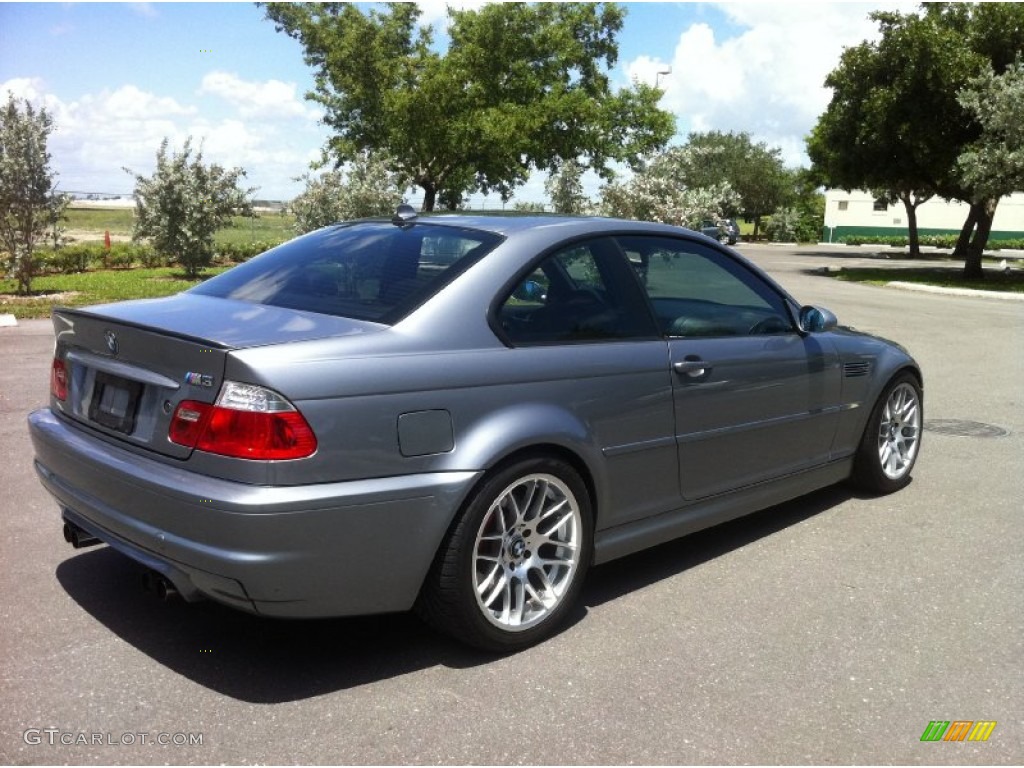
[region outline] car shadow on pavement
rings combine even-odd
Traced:
[[[431,630],[410,613],[328,620],[279,620],[256,617],[210,602],[187,604],[179,600],[162,602],[142,589],[142,567],[105,546],[72,556],[57,567],[56,576],[68,595],[101,624],[154,661],[201,685],[230,697],[252,703],[279,703],[300,700],[403,675],[439,665],[463,669],[493,662],[500,657],[468,648]],[[853,497],[849,490],[837,486],[593,569],[567,626],[583,621],[588,609],[674,575],[802,521]]]
[[[142,588],[142,567],[104,546],[72,557],[58,565],[55,575],[69,596],[105,627],[150,658],[198,684],[230,697],[254,703],[278,703],[300,700],[403,675],[439,664],[459,668],[489,662],[495,657],[466,648],[432,631],[412,614],[394,614],[354,618],[311,620],[277,620],[250,615],[209,601],[187,604],[179,599],[163,602]]]
[[[594,607],[683,572],[811,518],[852,498],[862,498],[861,494],[844,485],[836,485],[723,524],[683,537],[621,559],[615,560],[593,569],[580,601],[587,607]]]

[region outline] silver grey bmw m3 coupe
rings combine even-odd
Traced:
[[[105,543],[143,565],[159,591],[209,599],[267,617],[322,617],[414,610],[438,629],[484,649],[507,651],[529,646],[554,632],[571,608],[589,567],[844,480],[881,494],[906,486],[920,448],[923,396],[921,370],[901,346],[842,327],[826,309],[802,305],[745,258],[696,232],[666,225],[596,218],[423,216],[403,205],[393,218],[342,223],[299,237],[174,297],[54,311],[55,344],[49,406],[28,416],[38,475],[61,509],[65,538],[77,546]]]

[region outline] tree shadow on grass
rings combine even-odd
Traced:
[[[986,269],[983,278],[965,278],[962,265],[952,264],[944,267],[914,266],[869,267],[843,267],[839,270],[822,267],[802,270],[803,274],[815,276],[826,276],[841,279],[847,282],[905,282],[951,288],[960,288],[1006,292],[1024,292],[1024,270],[1016,269],[1005,272],[993,269]]]
[[[836,248],[824,249],[802,248],[798,251],[798,255],[803,256],[835,260],[874,260],[882,262],[887,261],[911,261],[917,263],[949,263],[953,265],[958,264],[962,266],[963,260],[959,258],[953,259],[949,253],[937,252],[923,252],[917,257],[911,257],[906,251],[883,248],[872,250],[852,247],[847,250]]]
[[[163,603],[141,588],[143,569],[107,546],[76,554],[59,565],[55,575],[69,596],[94,618],[126,642],[164,666],[205,687],[235,699],[256,703],[277,703],[300,700],[403,675],[439,665],[459,669],[490,663],[501,657],[470,649],[429,629],[410,613],[327,620],[277,620],[251,616],[211,602],[188,604],[178,601]],[[587,608],[617,599],[803,521],[854,497],[848,489],[837,486],[595,568],[566,626],[572,626],[586,617]]]

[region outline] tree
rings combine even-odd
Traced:
[[[4,251],[4,272],[17,282],[18,293],[28,294],[38,267],[36,245],[50,229],[58,230],[70,197],[56,192],[56,174],[50,167],[51,157],[47,149],[47,140],[53,129],[53,120],[44,108],[36,110],[27,99],[21,106],[10,92],[7,103],[0,112],[0,246]]]
[[[306,188],[292,203],[291,207],[296,219],[295,228],[299,235],[339,221],[392,214],[403,199],[402,191],[409,186],[400,175],[389,171],[387,159],[368,153],[360,153],[346,168],[345,173],[335,170],[314,178],[308,174],[298,179],[305,182]]]
[[[777,241],[816,242],[821,235],[824,221],[825,199],[819,188],[820,185],[815,174],[808,169],[801,168],[784,172],[788,182],[783,204],[772,212],[770,222],[766,228],[769,238]]]
[[[957,168],[966,186],[973,188],[980,199],[996,200],[1012,192],[1024,190],[1024,61],[1019,60],[999,76],[991,69],[971,81],[958,94],[958,102],[981,125],[982,131],[978,139],[964,149],[957,161]]]
[[[202,148],[193,156],[190,137],[185,143],[182,151],[168,153],[168,139],[164,139],[158,151],[156,171],[149,178],[124,169],[135,178],[134,196],[136,201],[133,241],[149,237],[157,253],[181,265],[189,278],[196,278],[201,270],[210,265],[214,252],[214,234],[220,229],[231,226],[233,215],[254,215],[249,198],[256,188],[242,189],[237,185],[246,172],[240,168],[226,169],[217,164],[204,164]]]
[[[808,139],[808,153],[814,165],[830,187],[871,189],[878,196],[903,202],[907,215],[911,256],[919,256],[916,209],[947,185],[962,139],[962,128],[950,114],[959,112],[953,91],[946,91],[946,84],[963,81],[978,65],[980,60],[929,18],[895,13],[873,13],[871,17],[879,23],[883,35],[878,43],[865,42],[844,51],[838,67],[826,78],[825,85],[833,89],[833,98]]]
[[[690,149],[687,167],[679,171],[680,178],[690,188],[706,188],[726,182],[738,196],[736,204],[728,206],[722,213],[730,219],[741,213],[749,220],[754,220],[754,238],[758,234],[762,216],[770,214],[785,203],[790,192],[790,177],[785,170],[780,148],[769,148],[765,142],[754,143],[748,133],[711,131],[704,133],[690,133],[687,145]]]
[[[575,160],[569,160],[560,169],[550,174],[545,183],[545,191],[555,212],[568,215],[583,215],[589,213],[591,206],[590,200],[584,193],[582,181],[583,169]]]
[[[970,239],[965,255],[965,276],[982,277],[981,257],[998,199],[988,196],[964,177],[957,162],[962,152],[980,138],[981,125],[958,101],[957,95],[969,82],[989,69],[1000,75],[1024,46],[1024,5],[1012,3],[937,3],[925,5],[920,15],[878,11],[871,15],[880,25],[881,39],[874,43],[865,42],[844,52],[839,65],[825,81],[833,90],[832,100],[808,139],[808,152],[816,170],[828,185],[845,189],[862,188],[905,203],[912,255],[918,255],[917,207],[935,195],[970,203],[970,214],[962,234],[963,243]]]
[[[689,187],[684,180],[693,163],[694,147],[684,146],[671,148],[647,161],[628,181],[609,183],[601,190],[601,210],[605,215],[698,228],[702,220],[722,218],[724,211],[734,209],[739,203],[739,197],[727,182],[719,182],[703,187]]]
[[[440,196],[450,206],[470,191],[499,192],[506,200],[534,169],[555,170],[568,160],[578,160],[610,179],[610,161],[635,162],[638,157],[663,146],[675,131],[672,116],[656,107],[661,91],[642,84],[612,92],[607,71],[617,63],[617,36],[625,12],[614,4],[560,3],[545,4],[497,3],[466,11],[449,9],[449,47],[441,54],[432,49],[431,32],[417,24],[420,13],[415,4],[393,3],[363,13],[355,3],[266,4],[266,18],[303,45],[306,63],[316,70],[316,87],[306,96],[325,108],[324,122],[335,132],[325,147],[324,160],[342,164],[366,149],[383,151],[393,159],[394,167],[424,191],[423,210],[433,210]]]
[[[536,201],[518,201],[513,204],[513,210],[522,213],[543,213],[546,211],[544,204]]]

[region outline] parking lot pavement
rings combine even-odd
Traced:
[[[105,547],[74,551],[61,540],[58,510],[34,477],[24,415],[45,401],[52,342],[48,321],[28,321],[0,330],[0,514],[5,535],[0,543],[0,763],[842,763],[1021,764],[1024,760],[1024,534],[1023,312],[1011,302],[917,294],[844,283],[804,273],[831,258],[813,251],[746,246],[741,250],[774,274],[802,301],[827,306],[845,323],[901,341],[919,358],[925,371],[926,433],[913,484],[893,497],[870,498],[833,488],[593,570],[572,626],[539,647],[500,660],[462,649],[404,615],[315,622],[266,622],[213,605],[161,604],[138,588],[136,568]],[[922,733],[931,721],[997,721],[986,742],[921,742]],[[966,421],[994,426],[1007,433],[990,437]]]

